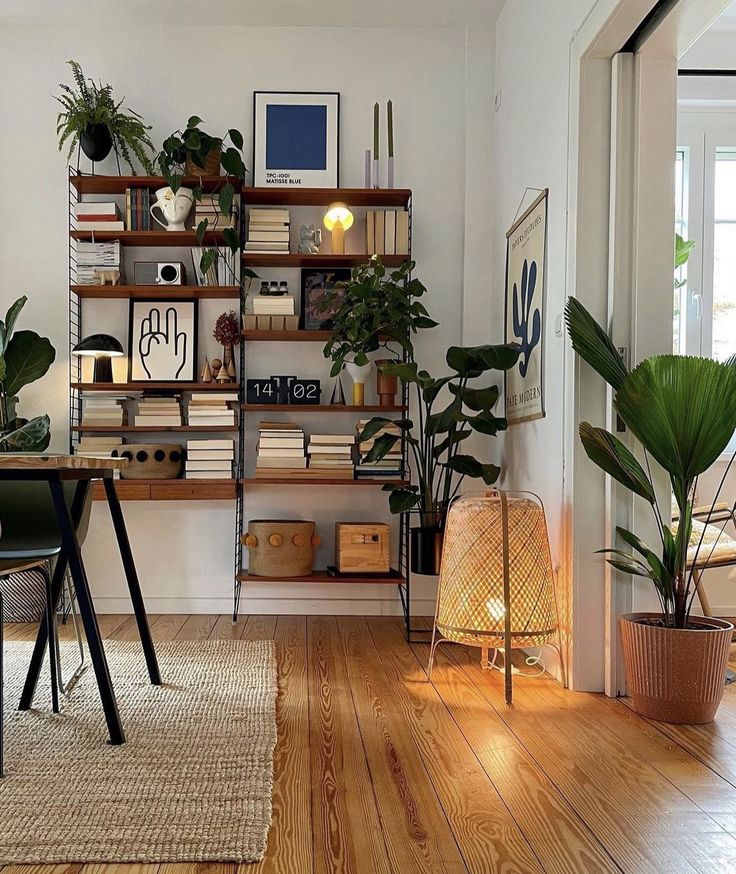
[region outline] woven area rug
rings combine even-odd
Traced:
[[[31,643],[5,642],[6,778],[0,780],[0,863],[159,862],[198,861],[251,862],[264,857],[270,820],[276,726],[275,701],[278,686],[273,641],[172,642],[156,645],[164,686],[150,686],[139,643],[106,642],[105,646],[127,741],[117,748],[106,743],[107,736],[94,674],[89,667],[57,715],[52,715],[46,665],[35,699],[37,710],[21,713],[15,710],[31,653]],[[63,662],[74,663],[73,644],[63,644]]]

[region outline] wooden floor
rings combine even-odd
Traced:
[[[549,679],[517,679],[513,710],[504,705],[501,674],[481,671],[470,650],[450,646],[440,649],[432,685],[426,682],[427,645],[406,645],[399,622],[393,618],[249,616],[233,626],[226,616],[158,616],[152,624],[156,640],[276,638],[280,683],[274,814],[265,861],[241,867],[240,874],[380,874],[514,872],[736,872],[736,688],[728,688],[716,723],[702,727],[676,727],[649,723],[637,717],[626,704],[597,695],[566,693]],[[235,865],[161,865],[5,866],[1,874],[187,874],[199,871],[215,874],[237,874]],[[135,639],[131,618],[105,615],[100,621],[105,635],[115,639]],[[29,637],[29,626],[8,626],[8,637]]]

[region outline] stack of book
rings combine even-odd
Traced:
[[[181,426],[183,422],[180,396],[174,396],[154,394],[145,394],[138,402],[138,408],[134,424],[138,426]]]
[[[369,209],[366,213],[366,250],[369,255],[408,255],[409,249],[409,212],[402,210],[373,210]]]
[[[105,427],[114,429],[124,424],[125,413],[122,403],[126,400],[126,396],[105,395],[82,399],[83,408],[81,426],[86,427],[92,426],[99,427]]]
[[[249,215],[248,234],[244,251],[254,253],[289,253],[289,240],[290,218],[288,209],[274,208],[250,208]]]
[[[150,199],[150,191],[146,188],[127,188],[125,194],[125,208],[126,226],[128,231],[147,230],[151,230]]]
[[[78,202],[74,208],[76,223],[76,231],[100,231],[107,230],[112,231],[125,230],[125,223],[119,219],[117,206],[115,202]]]
[[[121,249],[119,240],[101,243],[81,242],[76,243],[76,284],[83,285],[100,284],[95,270],[121,270]]]
[[[208,479],[229,479],[233,477],[234,447],[234,441],[230,439],[194,439],[187,441],[186,447],[185,478]]]
[[[233,228],[237,228],[237,206],[233,204],[229,216],[222,213],[219,207],[217,195],[208,194],[204,194],[201,200],[196,203],[193,215],[193,226],[195,230],[202,220],[207,219],[208,223],[207,228],[208,231],[221,231],[228,227]]]
[[[372,438],[358,443],[358,462],[355,468],[357,478],[403,479],[401,441],[397,441],[386,455],[381,460],[369,462],[365,461],[365,457],[373,447],[377,439],[384,435],[401,435],[400,429],[395,425],[386,425]],[[358,422],[357,430],[359,436],[369,420],[365,419]]]
[[[274,296],[258,295],[253,298],[253,312],[255,315],[274,316],[291,316],[295,315],[295,300],[293,295],[284,295]]]
[[[192,392],[188,406],[188,424],[193,427],[206,426],[232,426],[236,424],[236,413],[228,404],[238,401],[238,392],[215,393],[211,392]]]
[[[119,450],[124,443],[123,437],[99,436],[82,436],[75,448],[75,455],[91,457],[100,456],[110,456],[114,450]]]
[[[304,447],[304,431],[289,422],[277,422],[261,421],[259,427],[259,440],[257,448],[256,469],[256,477],[304,475],[306,471],[306,459]]]
[[[226,247],[217,247],[217,256],[206,272],[201,271],[201,262],[205,249],[194,246],[191,250],[191,256],[196,284],[200,286],[237,285],[236,261],[233,253]]]
[[[309,468],[315,476],[329,478],[354,479],[354,464],[352,454],[352,449],[355,443],[355,437],[351,435],[335,434],[311,434],[308,447]]]

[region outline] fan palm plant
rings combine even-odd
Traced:
[[[614,434],[585,422],[579,424],[579,435],[586,453],[595,464],[652,507],[660,542],[657,549],[651,548],[633,532],[619,526],[616,532],[627,549],[600,550],[610,555],[609,564],[623,572],[652,580],[661,605],[663,623],[667,628],[687,629],[695,591],[692,568],[688,574],[688,552],[692,531],[693,500],[698,479],[725,450],[736,429],[736,361],[721,362],[688,356],[662,355],[646,359],[629,372],[610,338],[580,302],[570,297],[565,312],[567,326],[574,350],[613,388],[615,410],[641,445],[644,464]],[[658,503],[651,471],[653,461],[667,473],[679,512],[679,524],[673,527]],[[718,501],[723,478],[713,501]]]

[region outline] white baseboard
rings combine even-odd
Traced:
[[[397,616],[402,615],[401,606],[397,600],[292,598],[254,598],[241,599],[240,614],[272,615],[376,615]],[[146,597],[145,601],[148,614],[231,614],[233,607],[232,598],[166,598]],[[95,610],[101,614],[109,613],[126,614],[132,613],[131,601],[126,597],[95,597]],[[433,616],[435,607],[435,600],[412,599],[412,616]]]

